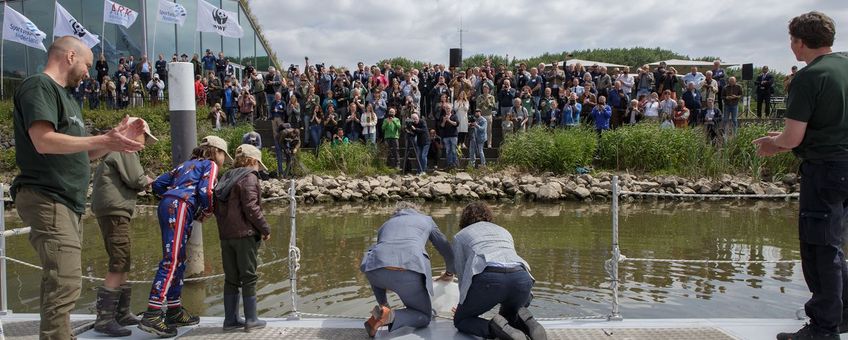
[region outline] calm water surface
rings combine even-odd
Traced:
[[[799,259],[796,222],[797,202],[752,202],[734,201],[730,202],[669,202],[623,203],[621,209],[621,248],[624,256],[649,258],[770,260]],[[495,206],[496,222],[513,233],[519,255],[529,261],[535,280],[533,308],[539,317],[550,317],[608,314],[610,297],[602,262],[609,257],[611,238],[610,208],[608,202],[586,203],[569,202],[560,204],[500,204]],[[706,265],[702,264],[626,263],[622,265],[622,313],[625,318],[761,317],[790,318],[809,296],[798,264]],[[358,269],[363,253],[376,237],[376,230],[392,212],[391,204],[340,204],[298,207],[298,245],[302,251],[301,269],[298,273],[299,311],[340,315],[366,316],[374,301],[368,283]],[[151,279],[161,255],[161,239],[154,209],[142,209],[132,223],[133,261],[132,280]],[[261,313],[265,316],[283,316],[291,311],[287,263],[261,268],[258,289]],[[10,264],[9,281],[10,308],[17,312],[38,312],[40,272],[15,264]],[[183,302],[193,313],[210,316],[222,316],[223,278],[199,283],[187,283],[183,290]],[[271,201],[265,211],[273,228],[272,240],[261,247],[260,262],[266,262],[286,256],[290,230],[287,207]],[[106,274],[107,258],[96,222],[90,215],[84,219],[83,267],[84,274],[102,277]],[[456,233],[461,204],[427,204],[422,209],[432,216],[449,237]],[[203,225],[207,274],[222,273],[217,229],[214,220]],[[37,263],[37,258],[25,235],[8,240],[9,256]],[[92,313],[98,282],[84,281],[82,295],[75,313]],[[145,307],[150,284],[135,284],[133,307],[141,312]],[[443,259],[428,245],[436,273],[444,269]],[[20,226],[20,221],[13,211],[6,214],[8,228]]]

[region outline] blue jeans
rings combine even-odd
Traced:
[[[485,140],[477,142],[478,138],[472,138],[471,142],[470,153],[470,160],[472,166],[476,164],[476,158],[479,157],[480,159],[480,164],[484,166],[486,165],[486,161],[484,151],[484,149],[486,142]]]
[[[516,321],[518,308],[529,306],[531,289],[533,285],[533,281],[528,272],[522,271],[510,273],[502,273],[486,271],[475,275],[462,303],[458,305],[454,318],[454,325],[461,332],[478,336],[484,338],[492,338],[489,328],[489,320],[479,317],[497,305],[501,305],[499,313],[512,324]]]
[[[420,145],[416,144],[415,147],[417,151],[418,162],[419,166],[419,174],[426,172],[428,168],[427,163],[427,157],[429,150],[430,142],[424,145]]]
[[[363,136],[366,142],[370,143],[371,144],[375,144],[376,142],[376,133],[371,133],[369,134],[364,134]]]
[[[320,125],[312,125],[309,130],[310,136],[310,143],[312,147],[316,149],[317,154],[317,150],[320,145],[323,127]]]
[[[275,96],[274,94],[267,94],[266,92],[265,96],[266,100],[267,112],[267,117],[270,118],[272,114],[274,104]]]
[[[458,167],[457,151],[457,147],[458,137],[443,137],[442,139],[444,148],[446,153],[446,159],[448,167]]]
[[[226,107],[224,110],[226,114],[228,123],[232,126],[236,126],[236,111],[235,107]]]
[[[431,300],[425,283],[426,277],[422,274],[411,271],[398,271],[381,268],[374,270],[365,273],[376,299],[377,303],[381,305],[388,305],[387,290],[395,292],[401,300],[406,308],[393,310],[394,316],[394,321],[389,327],[389,331],[408,326],[416,328],[426,327],[430,324]]]
[[[724,118],[725,124],[725,131],[732,123],[732,130],[735,135],[738,128],[738,104],[730,105],[732,104],[725,104]]]

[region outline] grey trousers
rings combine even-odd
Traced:
[[[387,305],[387,289],[395,292],[400,298],[406,309],[394,309],[394,321],[389,327],[389,331],[408,326],[416,328],[426,327],[430,324],[432,310],[430,296],[425,285],[425,275],[411,271],[399,271],[384,269],[377,269],[365,273],[378,303],[382,305]]]

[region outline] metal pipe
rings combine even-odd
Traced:
[[[619,208],[619,176],[613,176],[612,183],[612,242],[612,255],[610,279],[611,279],[612,301],[612,311],[608,318],[609,321],[622,321],[623,319],[620,313],[619,307],[619,293],[618,286],[619,282],[618,267],[620,258],[619,239],[619,220],[618,216]]]
[[[5,230],[5,222],[4,225],[2,229],[2,238],[4,238],[3,243],[4,245],[5,243],[5,238],[7,238],[13,236],[23,235],[28,234],[30,233],[32,228],[30,227],[19,228],[7,230]],[[0,212],[3,212],[2,208],[1,210],[0,208]]]
[[[7,268],[6,263],[5,239],[6,235],[5,226],[5,203],[0,201],[0,232],[2,232],[2,236],[0,236],[0,283],[2,286],[0,289],[0,298],[3,302],[0,302],[0,315],[7,315],[12,312],[8,310],[7,297],[7,277],[6,272]],[[0,185],[0,198],[5,197],[5,188],[1,182]]]
[[[290,295],[293,313],[293,316],[288,319],[292,320],[296,320],[300,319],[297,307],[297,271],[299,268],[300,253],[296,245],[296,207],[297,203],[296,198],[296,183],[294,179],[290,179],[289,195],[290,205],[290,227],[289,262],[290,284]]]

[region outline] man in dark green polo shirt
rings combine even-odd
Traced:
[[[26,78],[14,94],[14,125],[16,145],[16,162],[21,171],[13,182],[11,191],[18,213],[25,225],[32,227],[30,242],[39,255],[43,267],[40,302],[40,339],[72,339],[69,316],[81,291],[81,253],[79,221],[85,209],[85,203],[90,174],[89,160],[101,157],[110,151],[134,152],[142,149],[144,145],[134,140],[143,132],[142,121],[129,125],[126,120],[106,134],[92,137],[87,135],[80,109],[68,89],[79,82],[92,66],[93,54],[80,40],[70,36],[56,39],[50,47],[44,71]]]
[[[790,150],[802,160],[799,224],[800,251],[804,276],[813,297],[804,305],[810,323],[795,333],[779,333],[776,338],[789,340],[814,339],[839,339],[839,334],[848,331],[845,312],[848,284],[848,273],[842,248],[845,218],[848,208],[848,54],[831,52],[835,34],[835,25],[832,19],[820,12],[810,12],[792,19],[789,25],[791,48],[797,59],[808,65],[796,73],[787,101],[787,112],[784,132],[775,132],[754,141],[760,155],[769,156]]]

